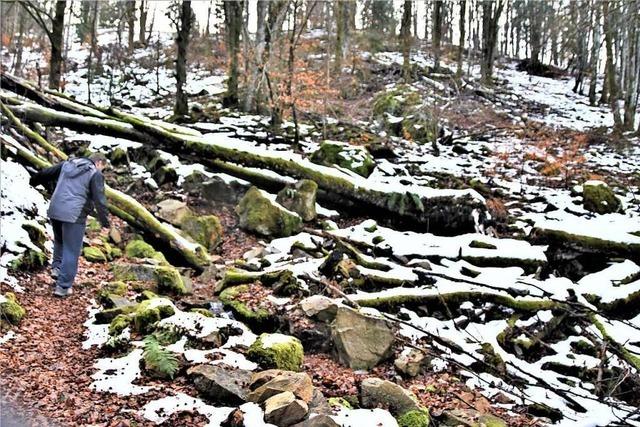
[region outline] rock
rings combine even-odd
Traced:
[[[302,344],[297,338],[282,334],[268,334],[264,333],[251,345],[247,353],[247,357],[251,360],[266,368],[274,368],[292,371],[300,371],[304,357]]]
[[[24,271],[36,271],[41,269],[47,265],[47,255],[42,251],[28,248],[19,257],[11,261],[8,267],[13,270]]]
[[[249,261],[256,258],[262,258],[266,253],[265,248],[261,246],[260,247],[256,247],[251,249],[247,251],[243,254],[243,258],[245,261]]]
[[[165,257],[162,253],[157,251],[150,245],[142,240],[132,240],[127,244],[125,248],[125,252],[126,256],[130,258],[151,259],[155,260],[162,264],[168,264]]]
[[[588,181],[583,184],[583,204],[585,209],[599,214],[603,214],[619,212],[622,209],[620,200],[615,195],[605,182],[592,180],[593,181]]]
[[[190,293],[190,282],[181,276],[178,270],[174,267],[167,265],[139,264],[118,262],[111,265],[111,270],[115,279],[122,281],[133,281],[150,282],[155,284],[155,292],[168,294],[181,295]]]
[[[122,315],[127,315],[132,313],[136,311],[138,304],[129,301],[128,304],[112,308],[106,309],[96,313],[95,318],[95,324],[107,324],[112,322],[117,316]]]
[[[108,232],[108,236],[111,242],[116,245],[120,245],[122,242],[122,237],[120,231],[114,227],[111,227]]]
[[[328,415],[333,413],[332,409],[327,399],[320,390],[314,389],[313,393],[313,397],[309,405],[309,412],[315,414],[323,414]]]
[[[190,293],[190,286],[188,286],[185,280],[176,268],[168,266],[161,266],[155,269],[155,280],[157,284],[157,289],[159,293],[163,294],[182,295]]]
[[[261,403],[270,397],[289,390],[298,398],[309,404],[313,399],[314,395],[314,388],[311,378],[305,373],[300,373],[273,369],[260,372],[253,375],[251,379],[250,392],[247,396],[247,400],[256,403]]]
[[[201,200],[211,205],[216,205],[220,202],[235,204],[239,201],[251,186],[248,182],[226,175],[221,174],[208,177],[201,173],[196,171],[185,178],[182,188],[189,193],[196,196]]]
[[[179,200],[171,199],[167,199],[157,204],[157,216],[175,226],[179,226],[185,217],[193,215],[192,211],[189,208],[186,203]]]
[[[318,150],[313,153],[310,158],[312,162],[329,166],[337,165],[341,167],[352,171],[364,177],[368,177],[375,167],[375,162],[370,154],[365,148],[338,141],[324,141],[320,146]]]
[[[224,289],[220,294],[219,297],[220,302],[222,302],[224,306],[231,310],[234,316],[239,320],[246,323],[251,327],[263,330],[274,321],[274,317],[269,311],[264,308],[251,308],[237,297],[238,296],[249,291],[249,285],[240,285]]]
[[[206,248],[210,251],[217,249],[222,242],[223,234],[223,228],[217,216],[211,215],[202,216],[188,215],[181,220],[180,227],[185,234],[192,239]]]
[[[172,305],[171,301],[165,298],[153,298],[139,303],[135,311],[134,324],[136,331],[145,334],[152,332],[155,327],[155,323],[164,318],[172,316],[175,312]]]
[[[421,411],[424,409],[419,404],[414,394],[395,383],[377,378],[368,378],[362,381],[360,399],[362,406],[366,408],[375,408],[381,406],[388,407],[390,412],[394,415],[399,416],[411,411]]]
[[[315,219],[317,215],[316,210],[316,194],[318,186],[314,181],[308,180],[300,180],[293,186],[288,186],[279,192],[277,196],[276,201],[286,208],[300,215],[304,221],[311,221]]]
[[[429,427],[430,423],[430,417],[428,411],[424,410],[413,410],[405,413],[398,417],[398,427]]]
[[[162,185],[170,183],[177,183],[179,177],[176,171],[173,167],[169,166],[163,166],[152,173],[152,177],[158,185]]]
[[[128,163],[128,159],[127,152],[126,150],[120,147],[117,147],[109,153],[108,157],[110,161],[110,163],[114,166],[116,166]]]
[[[265,402],[265,421],[280,426],[287,427],[303,419],[307,414],[308,410],[308,406],[304,401],[297,399],[293,393],[287,391],[268,398]]]
[[[113,319],[109,325],[108,332],[110,336],[118,336],[130,325],[132,320],[131,316],[124,314],[119,314]]]
[[[187,372],[194,384],[197,390],[205,397],[217,402],[233,405],[237,405],[243,403],[246,399],[248,388],[251,378],[251,372],[240,369],[235,369],[229,368],[219,365],[198,365],[190,368]]]
[[[476,410],[468,409],[453,409],[444,411],[441,417],[440,424],[446,426],[486,427],[507,427],[507,423],[499,418],[489,414],[482,414]]]
[[[320,414],[322,415],[317,415],[309,418],[291,427],[339,427],[341,426],[328,415]],[[311,414],[314,412],[310,410]]]
[[[85,247],[83,250],[83,255],[86,260],[90,262],[98,263],[102,263],[107,262],[107,258],[100,248],[94,247]]]
[[[391,355],[395,336],[391,324],[386,320],[367,315],[346,307],[339,307],[335,319],[332,324],[332,338],[339,361],[353,369],[370,369]]]
[[[418,349],[406,348],[395,361],[394,364],[397,370],[410,377],[414,377],[420,374],[425,366],[428,364],[428,359],[426,354]]]
[[[236,208],[236,212],[239,216],[239,224],[241,228],[266,236],[281,237],[289,236],[297,233],[301,230],[302,224],[302,218],[298,215],[284,208],[269,198],[266,193],[260,190],[256,187],[251,187],[240,201]]]
[[[18,303],[14,294],[8,291],[4,296],[0,295],[0,320],[7,320],[10,324],[14,325],[18,325],[25,315],[26,313],[25,309]]]
[[[313,317],[324,322],[331,322],[335,317],[338,310],[338,306],[334,301],[327,297],[319,295],[313,295],[300,301],[299,305],[303,312],[309,317]]]

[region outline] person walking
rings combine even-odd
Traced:
[[[54,236],[54,246],[52,266],[52,276],[56,281],[55,296],[66,297],[72,293],[72,288],[78,267],[78,259],[82,249],[87,217],[95,208],[98,219],[104,229],[109,227],[109,220],[107,203],[104,191],[104,177],[102,172],[108,165],[106,157],[99,152],[88,157],[71,158],[65,161],[36,173],[29,182],[35,186],[41,184],[45,185],[56,183],[47,213],[52,225]]]

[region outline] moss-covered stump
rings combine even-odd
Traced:
[[[604,214],[618,212],[622,210],[621,202],[607,185],[607,184],[601,181],[588,181],[583,184],[583,205],[586,210],[600,214]]]
[[[249,231],[257,233],[264,236],[275,237],[283,237],[290,236],[299,232],[302,227],[302,218],[297,214],[286,209],[270,199],[267,194],[255,187],[251,187],[240,201],[236,208],[236,212],[239,216],[239,223],[240,227]]]
[[[18,303],[14,294],[8,291],[4,296],[0,295],[0,321],[6,320],[9,323],[13,325],[18,325],[26,313],[25,309]]]
[[[253,329],[264,331],[267,330],[272,330],[275,323],[275,316],[268,310],[261,307],[251,307],[246,303],[241,300],[241,295],[249,292],[249,285],[240,285],[227,288],[222,291],[219,296],[219,300],[224,304],[224,306],[231,310],[235,317],[239,320],[249,325]]]
[[[90,262],[97,263],[102,263],[107,262],[107,257],[100,248],[96,247],[85,247],[83,250],[83,255],[86,260]]]
[[[261,335],[250,347],[247,354],[248,358],[266,369],[274,368],[297,372],[301,370],[304,357],[303,347],[300,341],[296,338],[291,336],[280,334],[265,334]]]
[[[126,245],[125,249],[125,253],[127,257],[131,258],[135,258],[144,259],[146,258],[155,260],[162,264],[167,264],[166,259],[162,253],[157,251],[150,245],[142,240],[132,240]]]
[[[279,192],[277,196],[276,201],[286,208],[300,215],[304,221],[311,221],[315,219],[317,215],[316,210],[316,195],[318,186],[314,181],[308,180],[300,180],[293,186],[288,186]]]
[[[139,304],[134,314],[134,326],[137,331],[144,334],[152,332],[155,328],[155,324],[162,319],[172,316],[175,312],[172,305],[171,301],[165,298],[156,298],[152,299],[146,300]]]
[[[9,267],[10,269],[20,271],[34,271],[39,270],[43,268],[47,265],[47,255],[43,252],[39,250],[29,248],[27,249],[15,259],[10,262]]]
[[[213,215],[199,216],[191,215],[187,215],[181,220],[180,227],[187,236],[203,246],[211,252],[218,248],[221,244],[223,239],[223,228],[217,216]]]
[[[373,158],[365,148],[336,141],[324,141],[316,151],[311,155],[310,160],[315,163],[327,166],[337,165],[341,167],[352,171],[364,177],[368,177],[375,167],[375,162]]]

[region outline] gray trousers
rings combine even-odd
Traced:
[[[70,288],[73,284],[78,268],[78,259],[82,249],[86,223],[70,223],[51,219],[54,236],[54,246],[52,268],[59,270],[57,285],[63,288]]]

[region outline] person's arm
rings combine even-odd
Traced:
[[[33,175],[30,179],[30,185],[35,186],[42,184],[44,185],[57,182],[64,162],[62,162],[52,166],[44,169],[40,171]]]
[[[109,227],[109,220],[107,202],[104,190],[104,177],[101,172],[97,171],[91,179],[90,183],[91,195],[99,221],[104,228]]]

